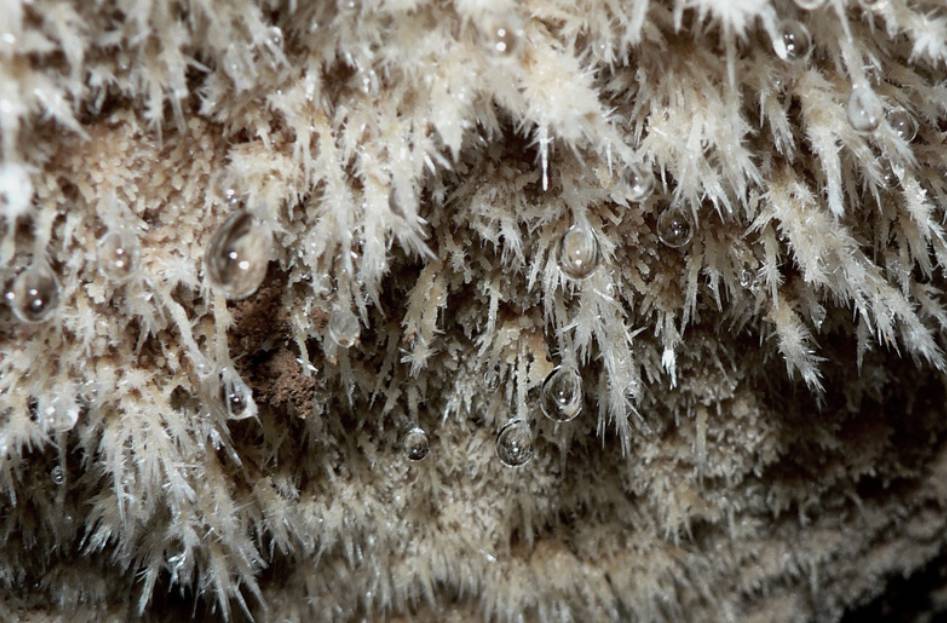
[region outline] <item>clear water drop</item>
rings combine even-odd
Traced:
[[[380,81],[376,71],[372,68],[358,70],[357,77],[359,89],[365,96],[374,97],[379,93],[380,87]]]
[[[514,56],[517,52],[522,34],[522,30],[512,23],[499,23],[489,27],[488,31],[487,42],[488,48],[493,55],[506,58]]]
[[[54,401],[55,411],[47,420],[52,428],[58,432],[67,432],[73,429],[78,421],[80,412],[78,406],[71,401],[66,402],[61,400]]]
[[[635,166],[630,169],[627,176],[627,181],[631,200],[637,202],[645,201],[652,193],[654,188],[655,182],[654,176],[651,170],[641,167]]]
[[[282,30],[277,26],[271,26],[268,31],[268,40],[271,45],[276,48],[281,48],[284,42],[284,38]]]
[[[823,305],[817,305],[812,313],[812,319],[814,327],[818,330],[822,327],[827,316],[827,311]]]
[[[50,477],[52,481],[55,485],[60,486],[65,482],[65,474],[63,469],[61,465],[57,465],[52,468],[50,473]]]
[[[330,339],[340,347],[346,349],[354,345],[357,341],[360,335],[360,324],[358,318],[350,309],[338,306],[333,309],[328,324],[328,332]]]
[[[137,236],[125,229],[111,231],[102,239],[98,250],[99,270],[106,277],[118,283],[126,282],[134,274],[138,267],[140,255],[140,246]]]
[[[419,462],[423,460],[428,456],[430,449],[430,441],[426,431],[417,425],[408,430],[403,439],[403,446],[406,458],[410,461],[415,462]]]
[[[271,245],[271,237],[267,229],[246,211],[241,210],[229,216],[213,235],[208,245],[204,259],[208,277],[212,285],[221,290],[229,299],[241,299],[252,295],[258,288],[265,277],[270,259]]]
[[[496,439],[496,454],[501,463],[508,467],[519,467],[525,465],[532,459],[534,452],[533,436],[526,421],[519,419],[513,419],[503,426],[498,433]]]
[[[895,189],[900,184],[900,180],[891,163],[888,159],[885,158],[879,161],[879,165],[881,174],[881,187],[888,190]]]
[[[6,292],[5,296],[14,314],[22,323],[38,323],[48,320],[59,306],[61,289],[57,278],[53,271],[45,264],[35,264],[19,274],[14,281],[10,290]]]
[[[800,22],[793,20],[786,20],[780,26],[780,35],[785,48],[785,55],[784,60],[793,61],[798,61],[807,57],[811,51],[813,46],[811,36],[807,28]]]
[[[886,118],[888,123],[892,130],[904,141],[910,143],[915,139],[918,131],[918,125],[913,115],[904,108],[899,107],[887,111]]]
[[[683,209],[675,208],[667,208],[658,216],[657,227],[657,233],[660,240],[664,245],[673,248],[680,248],[686,246],[692,240],[694,228],[690,217]]]
[[[822,7],[826,4],[826,0],[795,0],[796,5],[800,8],[804,10],[810,11],[818,9]]]
[[[600,257],[598,242],[591,228],[585,225],[574,224],[566,232],[560,241],[559,262],[561,270],[570,278],[579,280],[588,277],[598,265]]]
[[[872,132],[879,127],[882,119],[883,111],[881,101],[870,89],[863,87],[856,87],[852,92],[847,105],[847,115],[850,124],[855,131],[866,133]]]
[[[541,409],[546,417],[556,422],[568,422],[574,419],[581,413],[583,396],[582,387],[582,379],[577,370],[570,366],[558,366],[549,373],[543,383],[541,390]]]
[[[741,287],[745,289],[752,289],[756,286],[757,280],[757,275],[755,271],[749,268],[743,268],[739,274],[739,282]]]
[[[226,410],[228,416],[232,419],[241,419],[248,414],[248,408],[252,400],[252,390],[244,383],[242,379],[234,378],[235,379],[221,380],[219,397]]]

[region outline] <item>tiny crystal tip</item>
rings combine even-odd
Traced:
[[[109,233],[102,239],[98,251],[100,272],[107,278],[119,283],[126,281],[134,274],[138,267],[140,252],[140,245],[136,236],[131,232],[124,230],[117,230]]]
[[[888,111],[886,115],[886,119],[890,127],[898,136],[902,140],[906,142],[911,142],[915,139],[918,129],[918,125],[913,115],[903,108],[898,107]]]
[[[205,253],[205,265],[209,280],[213,286],[219,289],[230,299],[241,299],[252,295],[259,287],[266,275],[271,251],[271,237],[267,228],[246,211],[241,210],[229,216],[213,235]]]
[[[559,262],[561,270],[569,277],[573,279],[583,279],[589,276],[595,269],[599,262],[599,245],[593,232],[588,226],[576,224],[569,228],[563,236],[560,243]]]
[[[406,432],[403,442],[403,447],[406,458],[410,461],[415,462],[419,462],[423,460],[428,456],[430,449],[430,444],[428,436],[425,430],[418,426],[414,426]]]
[[[524,420],[514,419],[503,426],[498,433],[496,440],[496,453],[500,462],[507,467],[519,467],[528,463],[534,454],[533,437],[528,425]]]
[[[870,89],[863,87],[857,87],[852,92],[847,105],[847,114],[849,123],[856,131],[865,133],[872,132],[879,127],[882,119],[883,111],[881,101]]]
[[[673,248],[680,248],[689,244],[693,236],[693,225],[690,217],[683,209],[675,208],[667,208],[659,215],[657,223],[657,233],[660,240],[664,245]]]
[[[59,305],[60,297],[60,286],[57,278],[50,268],[44,264],[36,264],[26,269],[17,276],[5,297],[18,320],[25,323],[38,323],[48,320]]]
[[[556,422],[567,422],[576,418],[582,412],[582,379],[578,372],[572,367],[558,366],[546,378],[541,389],[541,409],[546,417]]]
[[[634,166],[629,171],[627,175],[627,182],[631,200],[637,202],[645,201],[651,194],[654,187],[654,176],[650,169],[638,166]]]
[[[782,42],[785,48],[785,54],[784,59],[790,61],[797,61],[806,58],[812,50],[812,38],[807,28],[800,22],[793,20],[789,20],[782,23],[780,29]]]

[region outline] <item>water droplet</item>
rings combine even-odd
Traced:
[[[360,91],[365,95],[369,97],[373,97],[377,95],[380,89],[380,81],[376,72],[373,68],[369,68],[358,71],[357,78]]]
[[[248,407],[252,400],[252,390],[239,378],[225,380],[221,380],[219,397],[226,410],[229,417],[233,419],[242,419],[248,412]]]
[[[880,181],[882,188],[890,190],[896,188],[900,182],[899,178],[895,172],[891,163],[888,159],[884,158],[879,161],[879,164],[881,176]]]
[[[497,434],[496,443],[496,454],[502,464],[509,467],[517,467],[522,466],[529,462],[534,454],[533,437],[528,425],[523,419],[513,419],[503,426]]]
[[[430,449],[430,442],[427,434],[425,430],[418,426],[413,426],[405,435],[403,442],[403,446],[406,458],[410,461],[415,462],[419,462],[423,460],[428,456]]]
[[[675,208],[666,208],[658,218],[657,225],[657,233],[660,240],[664,245],[673,248],[680,248],[685,246],[690,243],[693,235],[693,225],[690,217],[683,209]]]
[[[328,325],[328,333],[330,338],[341,348],[349,348],[355,344],[360,335],[360,324],[356,315],[349,309],[338,306],[333,309]]]
[[[574,224],[564,234],[560,244],[559,261],[561,270],[572,279],[583,279],[589,276],[595,269],[599,262],[599,247],[597,239],[591,229],[585,225]]]
[[[739,278],[740,286],[745,289],[753,289],[757,282],[757,275],[755,271],[749,268],[744,268],[740,271]]]
[[[814,309],[812,313],[812,319],[814,327],[818,330],[822,327],[827,315],[826,309],[821,305],[817,305]]]
[[[266,228],[247,212],[241,210],[231,215],[218,229],[211,238],[205,253],[205,265],[208,277],[212,285],[220,289],[229,299],[240,299],[249,296],[255,292],[265,277],[270,257],[271,237]]]
[[[544,380],[541,391],[541,409],[545,416],[552,420],[559,422],[568,422],[577,417],[582,411],[582,379],[578,372],[575,368],[567,366],[557,366]]]
[[[73,400],[56,397],[50,404],[45,415],[45,420],[52,429],[58,432],[67,432],[74,428],[79,418],[80,410]]]
[[[50,477],[52,481],[55,485],[59,486],[63,484],[65,480],[65,474],[63,469],[61,465],[57,465],[52,468],[50,473]]]
[[[627,176],[627,181],[631,200],[637,202],[643,201],[649,197],[654,189],[655,181],[653,173],[648,169],[636,166],[630,169]]]
[[[35,264],[20,273],[14,281],[10,290],[4,296],[9,303],[15,316],[22,322],[29,323],[38,323],[49,319],[60,303],[60,286],[58,280],[52,270],[46,264]]]
[[[825,5],[826,0],[795,0],[797,6],[802,9],[810,11],[818,9]]]
[[[281,48],[284,42],[284,38],[282,30],[277,26],[272,26],[268,31],[268,41],[272,46],[277,48]]]
[[[888,111],[886,118],[888,123],[891,128],[900,138],[906,142],[912,142],[917,135],[918,125],[914,117],[904,108],[899,107]]]
[[[98,248],[99,262],[99,269],[102,274],[113,281],[120,283],[128,280],[137,269],[140,255],[140,245],[138,239],[132,232],[123,229],[109,232],[102,240]]]
[[[798,61],[807,57],[812,49],[812,38],[807,28],[800,22],[793,20],[787,20],[780,25],[781,38],[785,48],[785,53],[784,60],[793,61]]]
[[[887,0],[859,0],[859,4],[862,9],[867,10],[873,11],[878,10],[882,8],[887,4]]]
[[[358,0],[338,0],[337,4],[339,11],[344,13],[351,12],[355,12],[358,8]]]
[[[522,30],[513,24],[497,24],[489,27],[487,44],[490,51],[497,57],[510,57],[514,55],[518,49]]]
[[[858,132],[872,132],[878,128],[881,122],[883,112],[882,105],[879,99],[870,89],[863,87],[856,87],[852,92],[847,105],[847,114],[850,125]]]

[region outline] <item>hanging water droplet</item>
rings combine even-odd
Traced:
[[[51,428],[57,432],[65,433],[73,429],[79,418],[80,410],[73,400],[56,397],[50,404],[45,415],[45,420]]]
[[[496,454],[502,464],[509,467],[516,467],[523,466],[531,460],[534,452],[533,437],[526,422],[520,419],[513,419],[503,426],[497,434],[496,443]]]
[[[552,420],[559,422],[568,422],[577,417],[582,411],[582,379],[578,372],[575,368],[567,366],[557,366],[544,380],[541,391],[541,409],[545,416]]]
[[[354,345],[360,336],[360,324],[358,318],[350,309],[338,306],[333,309],[328,325],[328,332],[329,336],[339,347],[347,349]]]
[[[852,92],[847,105],[847,114],[850,125],[858,132],[872,132],[878,128],[881,122],[883,111],[881,101],[871,90],[865,87],[856,87]]]
[[[373,97],[378,94],[380,87],[380,81],[376,71],[372,68],[358,70],[357,78],[360,91],[368,97]]]
[[[269,28],[267,38],[269,42],[273,47],[277,48],[281,48],[284,42],[284,38],[282,30],[277,26],[273,26]]]
[[[825,5],[826,0],[795,0],[796,5],[801,9],[810,11],[818,9]]]
[[[822,327],[827,316],[827,311],[823,305],[817,305],[812,312],[812,319],[814,327],[818,330]]]
[[[807,57],[812,49],[812,38],[807,28],[800,22],[793,20],[787,20],[782,23],[780,27],[780,35],[785,48],[785,53],[784,60],[793,61],[798,61]]]
[[[888,159],[884,158],[879,161],[880,173],[881,173],[880,184],[882,188],[889,190],[895,189],[900,184],[900,180],[891,163]]]
[[[755,271],[749,268],[743,268],[739,274],[739,282],[741,287],[745,289],[753,289],[756,285],[757,279],[757,275]]]
[[[61,465],[57,465],[52,468],[50,473],[50,477],[52,481],[55,485],[60,486],[64,483],[65,479],[65,474],[63,469]]]
[[[886,115],[887,122],[893,131],[903,140],[910,143],[915,139],[918,129],[918,125],[913,115],[903,108],[899,107],[888,111]]]
[[[599,247],[598,242],[591,228],[586,225],[574,224],[566,232],[563,236],[560,243],[559,264],[562,271],[572,279],[583,279],[589,276],[595,269],[599,262]]]
[[[410,461],[415,462],[419,462],[423,460],[428,456],[430,449],[430,442],[427,434],[425,430],[418,426],[413,426],[405,435],[403,442],[403,446],[406,458]]]
[[[127,281],[137,269],[140,255],[140,245],[137,237],[131,232],[124,229],[109,232],[101,241],[98,252],[99,260],[99,270],[103,275],[112,280],[119,283]]]
[[[498,57],[512,57],[517,51],[522,33],[521,29],[515,24],[501,24],[491,25],[488,30],[487,43],[489,49],[491,53]]]
[[[252,400],[252,391],[240,378],[226,380],[222,379],[220,385],[220,393],[219,397],[226,410],[229,417],[233,419],[242,419],[248,412],[248,408]]]
[[[627,176],[627,181],[629,189],[629,196],[632,201],[639,202],[643,201],[652,194],[655,183],[654,176],[650,169],[636,166],[630,169]]]
[[[683,209],[675,208],[667,208],[659,215],[657,223],[657,233],[660,240],[664,245],[673,248],[680,248],[685,246],[690,243],[693,235],[693,225],[690,217]]]
[[[228,217],[211,238],[205,253],[205,265],[208,277],[212,285],[220,289],[229,299],[240,299],[249,296],[255,292],[265,277],[270,257],[271,238],[267,229],[247,212],[241,210]]]
[[[19,274],[14,281],[11,288],[5,296],[14,314],[21,322],[30,323],[38,323],[49,319],[58,306],[60,299],[60,286],[58,280],[52,270],[45,263],[38,263],[28,268]]]

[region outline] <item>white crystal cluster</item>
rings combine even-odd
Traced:
[[[947,176],[947,10],[941,0],[451,0],[184,0],[0,0],[0,565],[0,620],[33,620],[44,608],[96,618],[203,616],[278,621],[378,619],[399,615],[434,620],[779,620],[783,610],[830,620],[877,589],[876,575],[912,569],[934,554],[938,537],[917,538],[872,569],[858,564],[866,543],[905,537],[888,520],[922,503],[905,488],[871,498],[866,482],[938,482],[943,416]],[[854,507],[871,509],[858,538],[832,538],[852,530]],[[932,506],[947,501],[947,491],[928,486]]]

